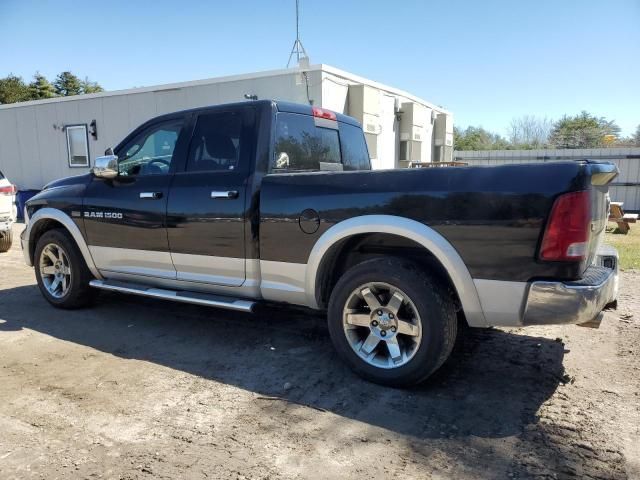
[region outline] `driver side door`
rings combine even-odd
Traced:
[[[184,154],[186,139],[185,116],[179,115],[146,124],[130,135],[117,149],[119,175],[113,179],[93,178],[87,189],[82,213],[89,250],[98,269],[107,277],[114,277],[119,274],[175,279],[176,273],[169,251],[166,224],[166,211],[169,187],[176,165]]]

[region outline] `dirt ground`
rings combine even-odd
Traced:
[[[471,330],[447,365],[429,383],[411,390],[394,390],[367,383],[354,376],[334,355],[322,317],[303,310],[263,306],[256,315],[248,315],[105,293],[92,309],[69,312],[52,309],[41,296],[17,246],[0,258],[0,479],[110,478],[121,479],[179,478],[183,479],[380,478],[555,478],[618,479],[640,477],[640,273],[623,272],[619,310],[607,313],[600,330],[572,326]]]

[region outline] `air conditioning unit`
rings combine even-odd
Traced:
[[[446,146],[448,147],[453,146],[453,131],[452,116],[444,113],[439,113],[436,118],[434,126],[434,146]]]
[[[348,96],[348,114],[360,122],[365,134],[377,135],[381,132],[380,109],[380,92],[378,89],[362,84],[349,85]]]
[[[425,140],[425,124],[428,118],[428,109],[423,105],[413,102],[404,102],[402,105],[402,112],[400,120],[400,141],[408,141],[421,142]]]

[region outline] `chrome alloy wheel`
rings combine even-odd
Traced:
[[[416,307],[409,297],[399,289],[386,283],[374,282],[360,286],[351,293],[343,310],[343,328],[348,342],[357,355],[372,366],[387,369],[400,367],[408,363],[418,351],[422,338],[421,321]]]
[[[71,277],[72,273],[68,256],[64,249],[58,245],[53,243],[49,243],[42,249],[39,261],[39,268],[43,284],[50,295],[56,298],[62,298],[67,294],[71,286]]]

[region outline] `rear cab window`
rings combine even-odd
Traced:
[[[274,157],[271,164],[270,173],[304,172],[317,171],[370,170],[369,158],[363,133],[358,127],[341,122],[337,122],[338,129],[324,127],[316,124],[313,116],[302,114],[281,112],[276,115],[276,126],[274,150]]]

